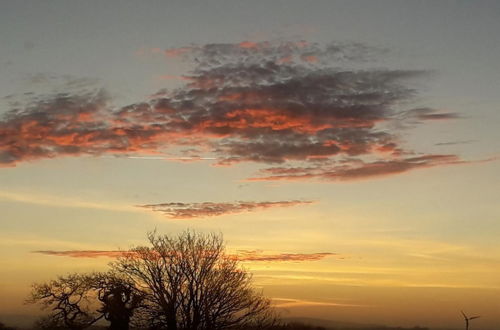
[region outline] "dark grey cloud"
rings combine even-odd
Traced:
[[[408,119],[413,119],[420,122],[430,120],[444,120],[457,119],[462,118],[460,114],[453,112],[443,112],[435,109],[429,108],[415,108],[402,113],[403,118]]]
[[[460,118],[459,114],[428,108],[407,109],[402,105],[410,103],[417,91],[410,87],[409,81],[427,74],[419,70],[356,69],[356,63],[364,63],[380,54],[380,50],[354,43],[334,43],[326,45],[304,41],[267,41],[254,43],[192,45],[187,47],[164,50],[167,57],[179,57],[193,64],[193,69],[183,77],[187,84],[177,89],[160,91],[147,100],[119,108],[113,108],[107,95],[101,92],[69,92],[36,97],[24,106],[17,105],[0,123],[0,165],[11,166],[23,161],[72,155],[131,154],[157,153],[182,148],[198,155],[201,150],[218,159],[218,165],[229,165],[240,162],[256,162],[266,164],[280,164],[293,168],[333,168],[339,177],[357,177],[356,172],[402,173],[412,169],[454,163],[437,161],[442,155],[423,155],[425,161],[416,161],[410,157],[414,152],[406,149],[400,143],[398,128],[390,128],[390,123],[424,124],[430,121]],[[357,162],[343,162],[339,168],[339,162],[355,157]],[[365,165],[363,170],[358,169],[359,161]]]
[[[464,144],[468,144],[473,143],[478,141],[476,140],[462,140],[458,141],[453,141],[445,142],[435,143],[436,146],[444,146],[455,145]]]

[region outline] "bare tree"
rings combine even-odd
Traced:
[[[176,236],[158,235],[154,232],[148,235],[150,245],[133,248],[111,264],[111,271],[106,273],[76,274],[61,276],[49,282],[34,285],[28,303],[39,303],[50,312],[46,317],[38,322],[38,327],[48,329],[84,329],[103,319],[110,321],[109,330],[128,330],[131,323],[151,329],[186,330],[207,330],[240,329],[247,327],[262,329],[276,324],[276,318],[268,299],[253,288],[250,273],[241,267],[237,259],[226,254],[222,236],[214,234],[203,234],[187,231]]]
[[[31,295],[26,302],[31,303],[40,303],[43,309],[47,309],[51,311],[47,319],[41,322],[41,325],[46,324],[51,326],[64,327],[77,330],[86,328],[96,322],[104,316],[100,313],[96,313],[92,308],[89,295],[90,287],[90,283],[85,275],[76,274],[72,274],[67,276],[61,276],[54,280],[44,283],[33,283]]]
[[[276,319],[270,305],[270,301],[252,287],[251,274],[240,266],[238,260],[226,254],[222,235],[202,234],[187,231],[175,237],[157,235],[154,231],[147,236],[151,246],[134,248],[111,265],[113,270],[126,276],[145,292],[145,301],[149,308],[142,315],[149,318],[151,327],[179,330],[202,330],[236,329],[248,326],[258,326],[261,330],[274,324]]]
[[[135,289],[134,283],[129,282],[113,273],[94,273],[90,274],[71,274],[67,276],[60,276],[55,280],[44,283],[33,283],[31,295],[27,300],[28,303],[40,303],[43,309],[50,310],[49,314],[37,322],[37,328],[46,329],[73,329],[78,330],[87,328],[104,318],[110,322],[110,329],[120,329],[127,330],[134,310],[138,308],[142,299],[142,294]]]
[[[145,295],[145,302],[148,307],[142,311],[141,315],[150,321],[149,327],[160,328],[164,325],[169,329],[177,330],[177,317],[181,298],[182,274],[179,263],[175,261],[176,256],[172,249],[161,242],[156,237],[154,233],[148,236],[152,247],[137,247],[132,249],[116,262],[111,264],[113,270],[127,276],[130,281],[134,282]]]

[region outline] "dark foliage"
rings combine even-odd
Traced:
[[[11,327],[7,326],[1,322],[0,323],[0,330],[16,330],[16,328]]]

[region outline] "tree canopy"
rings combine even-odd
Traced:
[[[108,273],[72,274],[41,284],[34,284],[28,303],[39,303],[50,312],[40,323],[42,328],[57,328],[84,329],[104,319],[110,322],[109,329],[128,329],[131,322],[137,327],[149,329],[188,330],[214,330],[256,328],[264,329],[275,325],[277,320],[269,299],[252,287],[252,275],[243,268],[235,257],[227,254],[222,235],[216,234],[203,234],[190,231],[186,231],[175,236],[161,235],[154,232],[148,234],[149,245],[136,247],[124,252],[116,261],[109,263],[110,269]]]

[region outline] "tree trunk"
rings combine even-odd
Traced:
[[[110,323],[109,330],[129,330],[129,324],[130,320],[129,317],[124,317],[120,318],[109,319]]]

